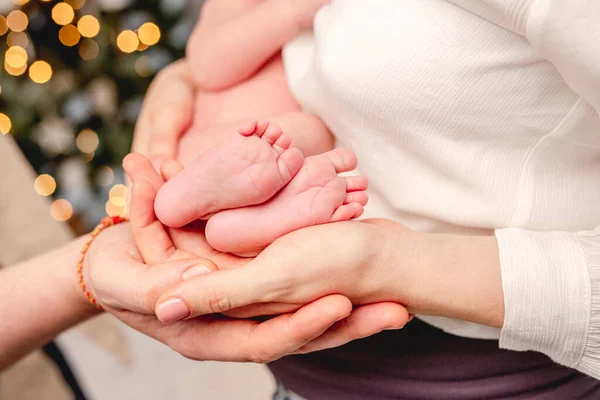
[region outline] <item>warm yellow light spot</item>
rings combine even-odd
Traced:
[[[0,15],[0,36],[5,35],[8,30],[8,25],[7,21],[5,17]]]
[[[68,221],[73,215],[73,210],[72,206],[68,201],[63,199],[60,199],[53,202],[51,206],[50,211],[52,218],[60,222]]]
[[[7,64],[6,60],[5,61],[4,66],[5,70],[11,75],[14,76],[20,76],[24,74],[27,70],[27,66],[25,63],[22,67],[18,68],[14,68]]]
[[[83,37],[90,38],[97,36],[100,30],[100,25],[98,21],[95,17],[90,15],[86,15],[79,20],[77,24],[78,29]]]
[[[12,32],[8,34],[7,39],[7,43],[9,47],[16,46],[23,47],[21,48],[25,48],[29,45],[29,40],[27,34],[23,32]]]
[[[128,188],[121,184],[117,184],[119,185],[116,185],[112,188],[111,189],[109,193],[109,198],[117,197],[126,198],[128,193]]]
[[[79,49],[79,54],[81,58],[87,61],[95,59],[99,53],[99,46],[94,40],[90,39],[84,39],[81,43]]]
[[[149,22],[143,24],[139,29],[138,34],[140,41],[144,44],[150,46],[157,44],[160,40],[161,34],[159,27],[153,23]]]
[[[7,24],[10,29],[15,32],[22,32],[27,28],[29,21],[26,14],[20,10],[12,10],[7,17]]]
[[[28,57],[27,53],[25,49],[19,46],[12,46],[6,51],[5,60],[5,64],[9,67],[14,69],[18,69],[22,68],[27,65]]]
[[[83,129],[78,135],[76,139],[76,143],[79,150],[84,153],[92,153],[96,151],[99,145],[99,139],[97,134],[93,131],[89,129]]]
[[[30,67],[29,71],[29,75],[32,81],[36,83],[41,84],[48,82],[51,78],[53,73],[52,68],[48,62],[42,61],[35,61]]]
[[[78,10],[80,9],[85,5],[86,1],[87,0],[65,0],[65,2],[69,4],[74,10]]]
[[[106,204],[105,210],[106,210],[107,215],[111,216],[112,217],[116,216],[125,217],[127,216],[127,207],[125,204],[121,205],[116,205],[113,201],[109,200]]]
[[[18,5],[25,5],[30,0],[13,0],[13,4],[14,3]]]
[[[71,25],[65,25],[59,32],[59,39],[65,46],[72,47],[78,44],[81,36],[78,30],[75,26]]]
[[[37,193],[42,196],[46,197],[51,195],[55,192],[56,188],[56,183],[55,179],[51,176],[46,174],[42,174],[36,179],[34,183],[34,188]]]
[[[138,45],[137,51],[142,52],[148,49],[149,47],[150,46],[143,44],[141,41]]]
[[[137,37],[136,33],[130,30],[127,30],[120,33],[117,38],[117,45],[119,49],[123,52],[127,53],[131,53],[137,50],[139,42],[138,35]]]
[[[0,132],[4,135],[9,134],[12,128],[12,123],[9,117],[3,113],[0,113]]]
[[[70,24],[73,20],[75,16],[74,12],[73,7],[66,3],[57,3],[52,10],[52,19],[59,25],[65,25]]]

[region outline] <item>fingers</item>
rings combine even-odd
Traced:
[[[159,174],[153,167],[149,159],[144,155],[136,153],[133,153],[126,156],[123,161],[123,166],[126,173],[131,180],[144,179],[151,183],[155,191],[157,191],[161,188],[164,182]]]
[[[264,322],[241,320],[228,320],[213,316],[208,316],[166,325],[151,317],[132,313],[115,313],[121,320],[130,326],[168,345],[188,358],[199,360],[230,361],[262,363],[270,362],[295,352],[312,340],[316,339],[334,324],[350,315],[352,308],[350,301],[343,296],[331,295],[320,299],[303,307],[293,314],[282,315]]]
[[[194,88],[188,64],[185,60],[180,60],[165,68],[156,78],[151,85],[145,99],[136,129],[133,150],[149,156],[157,166],[164,160],[175,158],[177,153],[177,143],[183,132],[190,126],[193,115],[193,106]]]
[[[150,182],[144,179],[134,179],[131,200],[130,223],[135,241],[142,256],[146,263],[150,264],[154,264],[166,261],[177,251],[169,235],[164,227],[156,217],[154,211],[154,200],[156,196],[156,191]]]
[[[208,275],[186,281],[161,296],[155,310],[158,319],[164,323],[172,323],[184,319],[209,314],[217,314],[253,304],[264,302],[264,295],[273,292],[269,285],[269,281],[264,274],[257,274],[249,264],[242,268],[217,271]]]
[[[355,340],[371,336],[389,329],[401,329],[412,319],[404,307],[395,303],[377,303],[356,308],[349,317],[344,320],[337,323],[321,336],[307,344],[297,351],[297,354],[308,353],[338,347]]]
[[[101,272],[95,272],[93,277],[94,287],[99,300],[103,306],[115,309],[123,309],[138,313],[153,314],[156,302],[160,294],[165,292],[169,287],[176,285],[190,276],[196,276],[202,273],[207,273],[217,268],[211,261],[197,258],[177,260],[149,267],[145,264],[136,261],[132,259],[119,261],[118,265],[114,263],[101,269],[103,275],[97,275]]]
[[[304,304],[272,303],[262,303],[239,308],[225,313],[223,314],[232,318],[246,319],[251,318],[284,314],[294,312],[301,308]]]

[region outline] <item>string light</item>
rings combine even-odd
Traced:
[[[23,32],[10,32],[7,37],[7,45],[10,47],[14,46],[18,46],[24,48],[28,47],[29,41],[27,34]]]
[[[73,8],[67,3],[57,3],[52,10],[52,19],[59,25],[65,25],[69,24],[74,20],[75,14]]]
[[[97,134],[93,131],[89,129],[83,129],[78,135],[76,139],[76,144],[79,150],[84,153],[94,153],[97,149],[99,145],[99,139]]]
[[[9,134],[12,128],[12,123],[10,119],[6,114],[2,113],[0,113],[0,132],[4,135]]]
[[[60,29],[59,34],[59,39],[65,46],[72,47],[78,44],[81,38],[79,31],[75,26],[71,25],[66,25]]]
[[[41,196],[47,197],[52,195],[56,189],[56,183],[55,179],[51,176],[46,174],[42,174],[36,179],[34,183],[34,188],[37,193]]]
[[[27,64],[28,58],[27,51],[26,53],[25,49],[19,46],[12,46],[6,51],[5,60],[5,64],[12,68],[17,69],[21,68]]]
[[[1,36],[7,33],[8,29],[9,29],[7,21],[5,17],[0,15],[0,36]]]
[[[153,23],[149,22],[143,24],[139,29],[138,34],[140,42],[148,46],[156,45],[160,40],[161,34],[159,27]]]
[[[14,10],[9,13],[6,19],[7,20],[7,24],[10,29],[15,32],[21,32],[27,29],[29,22],[27,16],[23,11],[19,10]]]
[[[137,34],[130,30],[125,30],[118,35],[117,40],[117,45],[120,50],[125,53],[131,53],[137,50],[139,44],[139,40]]]
[[[95,17],[90,15],[86,15],[81,18],[77,23],[77,27],[80,33],[83,37],[90,38],[97,36],[100,30],[100,26],[99,22]]]
[[[86,1],[87,0],[65,0],[65,2],[69,4],[74,10],[78,10],[80,9],[85,5]],[[50,0],[45,0],[48,1]]]
[[[73,214],[73,208],[70,202],[64,199],[58,199],[52,203],[50,209],[50,213],[53,219],[60,222],[64,222],[69,220]]]
[[[39,84],[43,84],[47,82],[51,79],[53,73],[52,68],[47,62],[43,61],[35,61],[30,67],[29,71],[29,75],[32,81]]]
[[[79,49],[79,54],[81,58],[87,61],[95,59],[99,53],[99,46],[94,40],[90,39],[84,39],[81,43]]]

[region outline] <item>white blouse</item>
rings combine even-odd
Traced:
[[[360,171],[371,179],[369,217],[390,218],[418,231],[497,236],[499,244],[506,312],[503,330],[443,318],[421,317],[428,322],[458,336],[499,339],[502,349],[542,351],[559,363],[600,378],[600,88],[600,0],[335,0],[317,14],[314,32],[299,38],[284,48],[286,71],[292,92],[305,109],[320,116],[335,133],[339,145],[355,150],[360,160]]]

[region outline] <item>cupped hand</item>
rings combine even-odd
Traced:
[[[193,117],[194,87],[187,59],[183,59],[169,65],[159,73],[150,86],[145,98],[140,116],[136,126],[132,151],[146,155],[151,159],[157,171],[166,160],[176,159],[179,140],[187,128],[191,125]]]
[[[168,312],[171,304],[185,305],[189,312],[184,318],[216,313],[221,313],[258,304],[284,303],[291,304],[304,304],[331,294],[341,294],[350,299],[355,306],[388,301],[401,303],[405,300],[398,291],[403,280],[401,264],[403,260],[393,260],[386,256],[393,253],[390,249],[405,245],[406,253],[410,255],[412,232],[384,219],[361,222],[347,222],[315,226],[294,232],[279,239],[254,259],[242,267],[230,270],[223,270],[199,277],[195,277],[162,295],[156,308],[158,317],[165,322],[171,322],[174,316]]]
[[[385,329],[398,329],[404,326],[408,318],[406,311],[402,306],[390,303],[373,304],[352,310],[351,301],[344,297],[334,294],[323,296],[313,302],[302,302],[305,306],[287,303],[281,307],[262,304],[247,309],[247,315],[261,315],[300,309],[296,312],[277,316],[265,322],[250,320],[234,320],[212,315],[164,325],[154,317],[131,314],[121,315],[122,319],[135,328],[144,329],[152,336],[166,343],[186,356],[197,359],[252,361],[260,362],[271,361],[288,354],[309,352],[339,346],[356,339],[373,335]],[[206,257],[214,261],[223,269],[240,269],[251,260],[217,252],[208,246],[201,229],[191,227],[166,231],[151,211],[156,191],[162,184],[162,180],[154,171],[146,157],[133,154],[126,159],[124,165],[134,184],[133,190],[131,223],[141,253],[147,263],[159,263],[175,259],[186,259],[189,255],[205,257],[200,264],[213,271],[217,270],[215,264],[207,262]],[[210,274],[194,269],[190,274],[181,274],[181,282]],[[165,171],[165,175],[169,176],[178,171]]]

